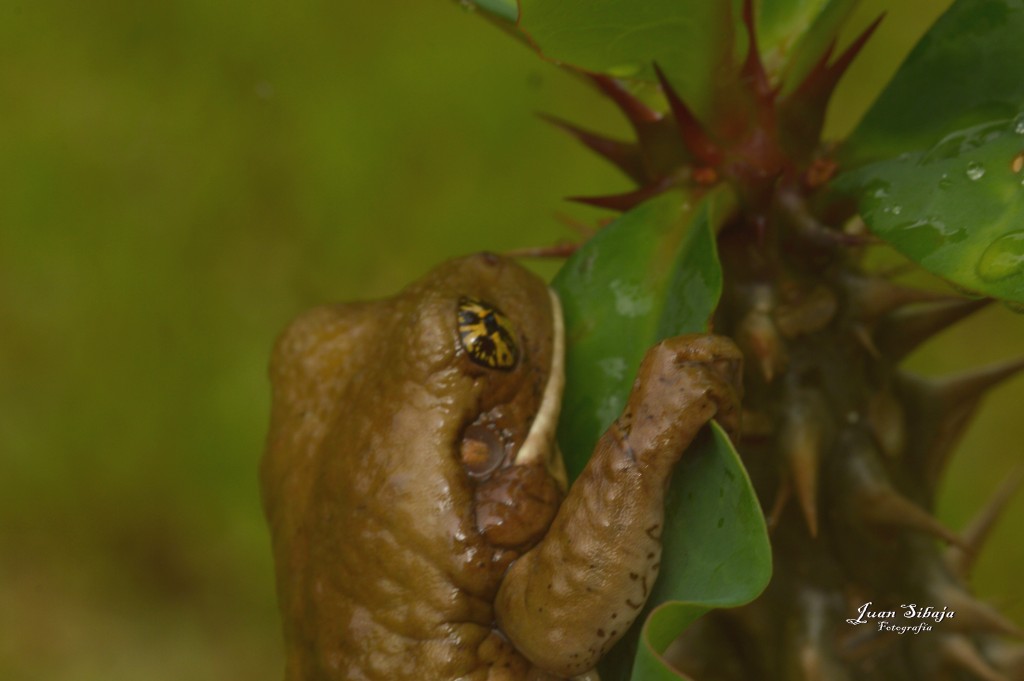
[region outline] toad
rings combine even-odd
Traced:
[[[263,500],[272,535],[278,597],[284,621],[287,681],[597,679],[593,667],[639,615],[658,573],[665,492],[675,464],[708,419],[715,418],[728,430],[737,428],[742,357],[730,340],[708,334],[666,339],[646,352],[623,413],[606,429],[581,476],[569,487],[555,436],[564,382],[564,335],[558,297],[536,276],[510,260],[488,253],[447,261],[391,299],[319,307],[298,317],[277,340],[271,364],[273,398],[270,431],[261,470]]]

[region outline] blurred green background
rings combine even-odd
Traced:
[[[621,134],[625,124],[585,84],[555,69],[453,2],[400,0],[360,3],[167,0],[163,3],[4,1],[0,6],[0,679],[269,680],[281,677],[281,652],[268,544],[255,479],[269,409],[265,364],[273,338],[293,314],[322,301],[387,295],[446,257],[475,250],[545,245],[574,236],[554,217],[559,211],[591,221],[597,214],[561,202],[564,195],[624,190],[627,182],[532,115],[542,110]],[[941,504],[942,518],[958,528],[1022,456],[1024,379],[996,392],[956,458]],[[933,374],[1012,355],[1024,348],[1024,318],[995,307],[916,354],[912,367]],[[920,0],[892,11],[833,111],[832,131],[844,130],[870,100],[870,92],[940,8],[939,4]],[[978,567],[978,590],[1024,623],[1018,571],[1024,552],[1011,527],[1024,519],[1024,504],[1017,499]],[[883,4],[875,1],[864,8],[862,24]]]

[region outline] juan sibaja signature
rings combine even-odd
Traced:
[[[936,623],[955,616],[955,611],[951,610],[945,606],[940,609],[930,606],[922,607],[913,603],[900,605],[903,619],[923,620],[912,626],[896,624],[891,621],[899,616],[896,610],[883,610],[871,611],[872,602],[866,602],[857,610],[857,617],[845,620],[850,624],[855,625],[867,624],[877,620],[879,630],[891,631],[900,634],[910,631],[916,634],[922,631],[930,631],[931,627],[925,620],[932,620]]]

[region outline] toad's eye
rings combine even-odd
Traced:
[[[471,359],[475,362],[492,369],[511,370],[517,365],[519,353],[514,329],[510,320],[496,307],[478,299],[464,297],[459,299],[458,312],[458,328],[461,344]]]

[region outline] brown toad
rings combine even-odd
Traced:
[[[658,570],[664,494],[674,464],[703,425],[714,416],[728,428],[736,427],[742,358],[730,340],[702,335],[672,338],[652,348],[644,359],[625,410],[601,438],[586,469],[568,491],[555,437],[563,381],[563,333],[558,301],[541,280],[513,262],[489,253],[446,262],[390,300],[319,307],[299,317],[279,338],[272,361],[273,405],[268,447],[261,470],[264,503],[272,532],[280,603],[285,622],[287,680],[493,680],[591,678],[598,659],[628,628],[642,607]]]

